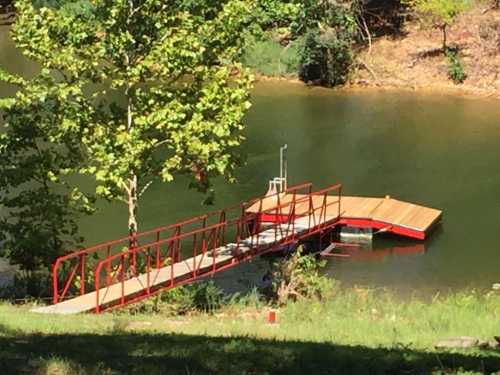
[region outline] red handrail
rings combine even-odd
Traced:
[[[210,273],[229,266],[216,264],[217,249],[222,245],[228,243],[226,235],[230,227],[235,232],[230,235],[235,247],[231,264],[237,263],[250,257],[267,252],[294,241],[303,236],[302,232],[309,234],[327,229],[333,225],[331,216],[326,223],[328,207],[338,203],[338,218],[340,218],[341,192],[341,183],[313,192],[311,182],[289,187],[285,192],[257,198],[225,210],[220,210],[149,231],[138,234],[136,238],[143,238],[149,235],[155,235],[151,241],[141,245],[137,243],[116,254],[111,254],[111,247],[131,240],[129,237],[107,242],[57,258],[53,268],[54,288],[54,303],[64,299],[78,270],[80,278],[80,295],[85,293],[86,256],[101,250],[107,250],[106,258],[99,260],[94,269],[94,286],[96,293],[96,312],[100,312],[99,301],[99,290],[101,286],[101,274],[105,269],[105,285],[108,287],[117,280],[121,283],[123,293],[125,278],[138,275],[136,256],[145,257],[146,277],[145,295],[157,293],[151,282],[151,250],[155,251],[154,268],[158,270],[163,267],[166,259],[170,259],[171,277],[167,287],[172,287],[187,282],[174,280],[174,264],[180,262],[183,258],[181,247],[183,240],[193,237],[192,278],[197,278],[204,258],[208,251],[212,251],[213,259]],[[76,258],[80,259],[64,284],[61,295],[58,284],[58,272],[61,264]],[[261,243],[261,226],[260,219],[263,214],[275,214],[278,222],[266,226],[264,230],[273,230],[274,236]],[[308,216],[307,231],[296,232],[295,219]],[[201,227],[182,233],[182,227],[198,222]],[[228,218],[228,212],[236,209],[241,210],[237,218]],[[338,190],[338,199],[332,202],[328,197],[333,190]],[[266,199],[277,200],[271,207],[262,209]],[[207,219],[218,214],[218,223],[207,225]],[[250,213],[246,210],[254,204],[259,204],[257,212]],[[162,258],[161,246],[167,246],[168,257]],[[123,294],[120,300],[120,305],[130,302]],[[172,230],[167,237],[161,238],[161,233]],[[244,239],[248,250],[240,251]],[[292,198],[283,202],[282,197],[290,194]],[[298,191],[308,189],[307,193],[298,195]],[[112,263],[118,259],[119,263],[115,269]],[[320,200],[312,199],[316,196],[323,196]],[[203,254],[198,262],[196,256]],[[136,300],[145,296],[132,298]],[[201,250],[197,249],[201,242]]]

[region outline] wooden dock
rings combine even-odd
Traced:
[[[340,203],[336,201],[336,197],[328,196],[326,203],[327,215],[332,215],[340,210],[340,216],[339,225],[344,225],[363,228],[370,228],[378,230],[382,230],[404,236],[422,240],[426,238],[426,236],[440,220],[442,216],[442,211],[435,209],[398,200],[389,197],[377,198],[350,196],[342,196]],[[257,213],[261,211],[265,211],[262,221],[277,221],[273,208],[277,206],[278,197],[274,196],[265,199],[262,203],[256,203],[249,208],[248,212]],[[281,204],[287,203],[294,199],[303,201],[297,205],[296,211],[300,213],[309,204],[307,195],[298,194],[294,197],[290,195],[284,195],[279,198]],[[322,196],[312,196],[313,204],[318,205],[323,198]]]
[[[109,242],[71,253],[57,259],[53,269],[54,305],[32,309],[38,313],[72,314],[93,311],[97,313],[139,301],[165,290],[189,283],[221,271],[264,253],[278,250],[316,235],[328,233],[340,226],[347,226],[372,229],[423,240],[440,219],[443,212],[439,210],[397,200],[389,197],[375,198],[342,196],[340,183],[313,193],[311,184],[302,184],[288,189],[286,193],[279,193],[262,197],[236,207],[236,218],[230,218],[230,209],[218,211],[215,215],[208,214],[169,226],[138,234],[132,246],[129,238]],[[97,264],[85,261],[97,257]],[[216,217],[215,223],[210,223],[210,217]],[[88,291],[88,285],[94,286]]]

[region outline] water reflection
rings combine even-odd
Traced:
[[[339,243],[331,254],[331,258],[340,260],[367,261],[383,261],[385,257],[396,256],[423,255],[425,254],[425,243],[416,243],[404,245],[394,245],[396,246],[382,248],[378,247],[374,248],[372,242],[360,244],[350,243],[345,244]]]

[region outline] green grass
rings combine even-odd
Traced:
[[[227,306],[213,315],[199,314],[180,317],[170,317],[159,314],[141,315],[114,314],[66,316],[37,315],[28,312],[28,306],[17,307],[6,304],[0,305],[0,374],[21,373],[60,374],[121,373],[204,374],[369,374],[486,373],[500,372],[500,351],[487,349],[467,349],[439,352],[432,347],[437,340],[459,336],[471,336],[487,339],[500,334],[500,295],[491,293],[479,295],[473,292],[458,294],[424,303],[416,299],[404,302],[399,301],[388,292],[363,289],[336,291],[332,299],[325,302],[305,301],[289,304],[278,312],[278,324],[270,325],[266,321],[267,308],[243,307],[239,305]]]

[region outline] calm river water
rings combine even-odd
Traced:
[[[289,146],[289,172],[291,183],[310,181],[320,187],[342,181],[346,195],[390,196],[444,210],[443,224],[424,243],[387,237],[376,237],[372,252],[355,259],[329,261],[327,272],[349,285],[356,284],[396,287],[407,290],[430,291],[473,287],[486,288],[500,281],[500,102],[486,99],[469,99],[453,96],[377,91],[348,93],[284,83],[258,83],[253,93],[253,106],[246,118],[247,140],[241,151],[248,156],[247,165],[239,171],[239,184],[229,185],[220,180],[216,182],[216,208],[230,205],[264,193],[269,179],[278,174],[278,148],[286,142]],[[141,229],[147,229],[214,209],[202,206],[200,196],[186,188],[186,181],[181,179],[171,184],[156,184],[144,195],[140,210]],[[100,203],[98,215],[82,220],[81,228],[89,244],[122,236],[126,228],[126,209],[118,204]],[[15,72],[30,74],[35,68],[15,51],[5,29],[0,29],[0,66]],[[250,265],[230,271],[222,278],[230,281],[261,273],[265,263],[257,261]],[[0,85],[0,97],[12,93],[11,89]]]

